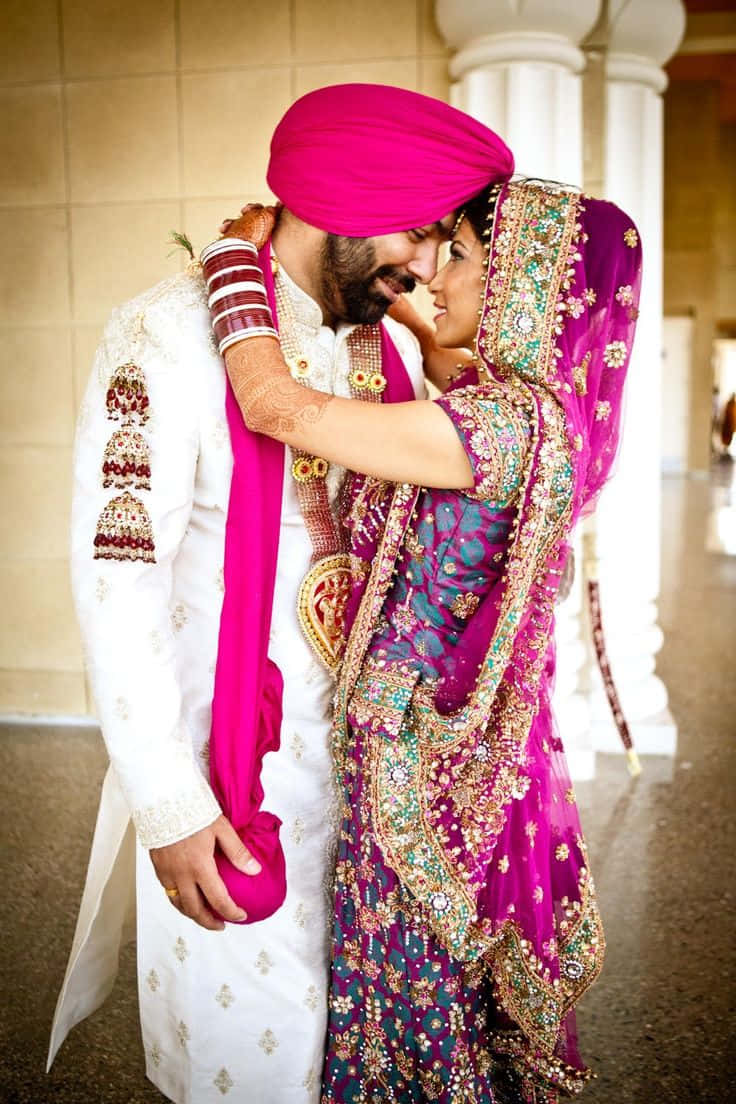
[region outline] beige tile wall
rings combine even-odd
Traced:
[[[5,520],[0,539],[0,712],[81,714],[90,710],[68,581],[67,540],[73,422],[100,330],[111,307],[180,267],[182,259],[169,256],[169,230],[185,229],[199,248],[216,229],[221,217],[247,198],[267,198],[264,177],[270,133],[283,110],[301,93],[324,84],[356,79],[396,84],[448,98],[447,55],[434,23],[430,0],[156,0],[3,0],[0,9],[0,228],[4,263],[0,271],[0,482]]]

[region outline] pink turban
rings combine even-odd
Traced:
[[[387,85],[348,84],[321,88],[302,97],[289,108],[274,132],[267,178],[271,191],[300,219],[327,232],[354,237],[367,237],[405,230],[433,223],[463,204],[492,181],[507,180],[514,171],[513,155],[499,136],[468,115],[436,99]]]

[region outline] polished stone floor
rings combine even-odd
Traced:
[[[662,584],[660,622],[666,637],[657,668],[669,687],[671,709],[679,727],[677,760],[647,759],[642,777],[632,783],[619,756],[601,757],[596,781],[577,786],[608,937],[608,959],[600,980],[583,1002],[579,1019],[583,1052],[599,1076],[582,1098],[592,1104],[725,1104],[736,1098],[736,1066],[734,1062],[734,904],[736,709],[736,507],[730,466],[719,469],[708,482],[671,477],[664,482]],[[0,1102],[11,1104],[163,1104],[164,1099],[144,1078],[136,1015],[133,948],[124,950],[119,981],[103,1009],[72,1032],[48,1078],[43,1073],[47,1033],[72,934],[105,758],[95,731],[7,726],[0,728],[0,773],[2,868],[0,967]]]

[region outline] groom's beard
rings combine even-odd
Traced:
[[[377,277],[386,280],[399,293],[403,291],[410,292],[415,286],[415,282],[409,275],[390,265],[375,267],[375,248],[371,239],[353,238],[328,234],[323,244],[321,263],[322,301],[334,317],[353,323],[370,324],[377,322],[383,317],[391,302],[376,286]]]

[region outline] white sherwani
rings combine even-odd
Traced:
[[[233,463],[225,412],[225,373],[212,339],[202,280],[197,273],[173,277],[115,312],[106,328],[80,415],[76,449],[72,542],[73,588],[102,729],[110,757],[76,934],[51,1033],[50,1062],[72,1026],[100,1005],[114,982],[121,938],[136,884],[139,992],[147,1075],[176,1104],[228,1099],[249,1104],[307,1104],[318,1101],[325,1034],[335,819],[328,734],[332,683],[303,640],[296,617],[297,592],[313,552],[286,462],[270,654],[285,675],[284,714],[280,749],[264,758],[264,808],[281,817],[288,887],[285,905],[268,921],[212,933],[197,926],[171,906],[153,872],[147,849],[172,843],[211,823],[221,812],[207,781],[208,736],[223,588],[224,535]],[[150,447],[151,490],[129,488],[149,514],[155,542],[155,564],[92,558],[100,511],[122,490],[102,487],[101,462],[109,438],[121,425],[109,419],[105,394],[115,369],[130,361],[143,370],[151,417],[139,431]],[[346,337],[352,327],[325,328],[317,305],[289,281],[299,344],[311,366],[310,381],[322,390],[349,396]],[[418,347],[409,332],[389,319],[387,324],[419,395],[424,393]],[[333,499],[341,476],[333,468],[327,481]]]

